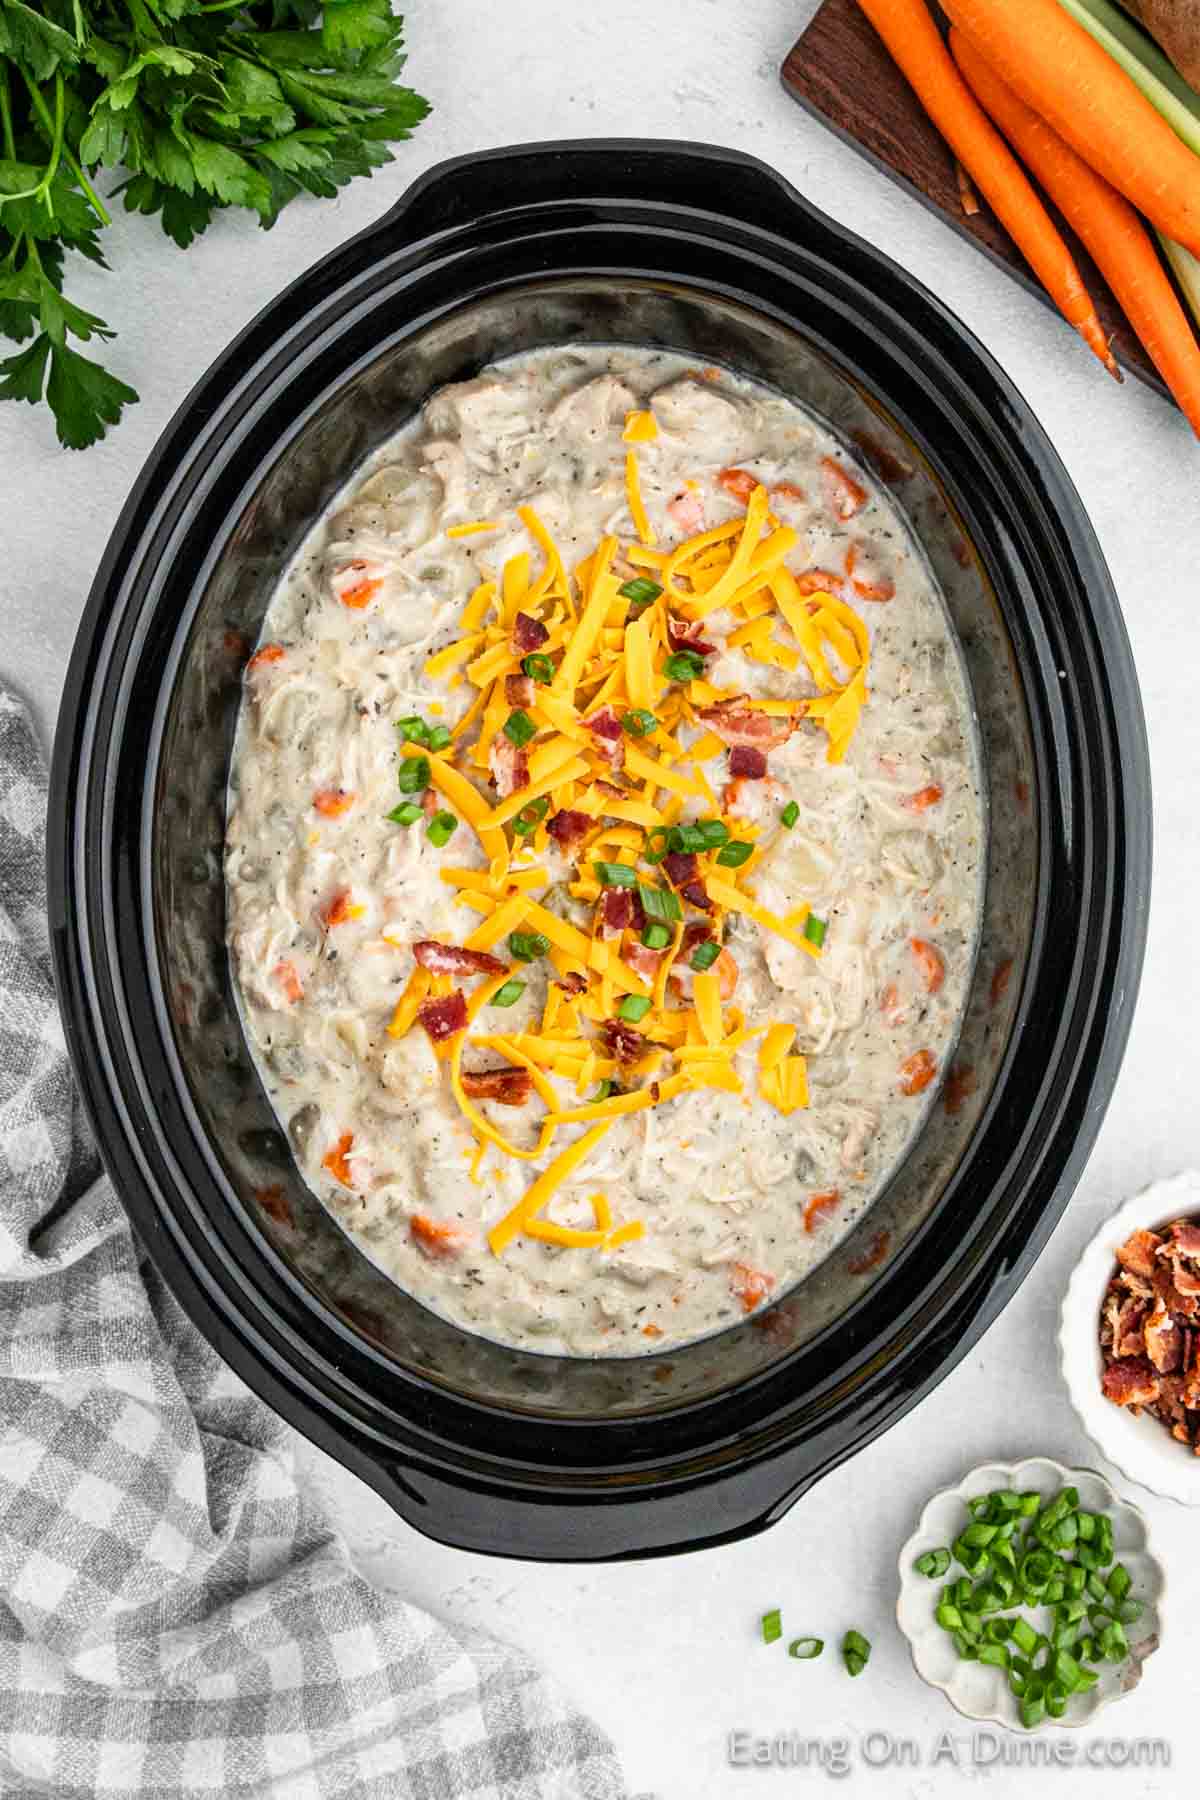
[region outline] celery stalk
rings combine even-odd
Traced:
[[[1059,4],[1108,52],[1189,148],[1200,155],[1200,98],[1184,83],[1170,64],[1165,64],[1172,78],[1169,82],[1150,65],[1154,59],[1146,52],[1155,48],[1147,37],[1144,46],[1132,47],[1131,38],[1137,28],[1122,16],[1119,32],[1107,22],[1116,11],[1099,0],[1059,0]],[[1167,62],[1158,51],[1158,61]]]
[[[1158,236],[1160,243],[1187,303],[1196,319],[1200,323],[1200,260],[1186,248],[1159,232]]]
[[[1087,13],[1094,22],[1115,38],[1186,106],[1200,117],[1200,96],[1184,79],[1152,36],[1121,7],[1113,4],[1111,0],[1077,0],[1066,7],[1089,31],[1092,27],[1082,15]]]

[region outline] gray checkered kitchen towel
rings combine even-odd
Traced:
[[[182,1800],[182,1796],[451,1800],[625,1800],[625,1785],[609,1739],[566,1701],[526,1656],[483,1636],[457,1631],[375,1589],[355,1571],[337,1534],[295,1484],[287,1431],[200,1339],[145,1259],[110,1184],[100,1177],[65,1054],[50,973],[42,862],[47,784],[26,712],[0,688],[0,1795],[63,1800]]]

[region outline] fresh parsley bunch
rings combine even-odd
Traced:
[[[385,0],[82,0],[0,0],[0,334],[27,346],[0,362],[0,398],[50,403],[62,444],[77,449],[95,442],[137,396],[134,390],[70,344],[113,336],[103,320],[73,304],[62,291],[68,250],[106,267],[98,235],[112,221],[100,190],[103,172],[118,170],[125,209],[160,216],[164,230],[182,249],[191,244],[221,206],[249,207],[268,228],[297,193],[329,197],[350,180],[392,160],[387,144],[407,137],[429,109],[422,97],[400,85],[402,23]]]

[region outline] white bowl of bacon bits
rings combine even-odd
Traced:
[[[1071,1399],[1086,1431],[1106,1458],[1132,1480],[1160,1495],[1188,1505],[1200,1505],[1200,1173],[1189,1172],[1155,1184],[1126,1203],[1106,1224],[1079,1260],[1064,1298],[1060,1331],[1061,1362]]]

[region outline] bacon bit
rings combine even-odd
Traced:
[[[690,968],[690,959],[699,944],[714,941],[714,934],[708,925],[694,921],[685,927],[678,954],[668,973],[668,980],[685,993],[690,991],[695,972]],[[717,976],[719,998],[724,1002],[731,997],[736,988],[739,976],[738,964],[730,952],[723,948],[709,971]]]
[[[897,983],[889,983],[882,992],[880,998],[880,1010],[887,1025],[894,1029],[902,1023],[906,1015],[907,1009],[904,1004]]]
[[[312,802],[315,809],[325,817],[334,818],[341,816],[353,806],[356,796],[354,792],[339,788],[320,789],[314,793]]]
[[[685,488],[668,503],[666,510],[676,527],[686,536],[693,536],[704,528],[705,516],[703,501],[699,494],[693,490]]]
[[[568,971],[558,976],[553,984],[572,997],[581,994],[587,990],[588,982],[586,977],[577,971]]]
[[[502,732],[493,739],[488,752],[489,774],[500,798],[507,798],[530,784],[527,753],[525,747],[516,745]]]
[[[511,673],[505,676],[505,698],[510,707],[526,707],[535,703],[535,683],[531,677],[518,673]]]
[[[1116,1260],[1122,1268],[1135,1275],[1141,1276],[1148,1280],[1152,1279],[1157,1271],[1156,1253],[1163,1242],[1156,1234],[1148,1230],[1137,1230],[1116,1250]]]
[[[622,888],[606,888],[602,894],[599,909],[602,934],[605,938],[615,937],[633,924],[633,894],[631,890]]]
[[[623,730],[620,720],[611,706],[604,705],[584,722],[592,734],[606,741],[617,742],[621,741]]]
[[[653,982],[657,975],[664,952],[656,951],[641,943],[631,944],[625,954],[625,959],[632,968],[648,982]]]
[[[587,836],[594,822],[587,814],[572,809],[562,809],[552,815],[547,822],[546,830],[565,852],[580,842]]]
[[[289,1227],[294,1224],[293,1215],[282,1184],[277,1183],[255,1190],[255,1197],[262,1210],[276,1223]]]
[[[284,646],[277,643],[270,643],[261,647],[250,659],[246,667],[246,674],[256,673],[260,668],[277,663],[285,657],[286,653]]]
[[[881,1263],[890,1249],[891,1235],[888,1230],[879,1230],[873,1237],[866,1251],[862,1256],[851,1261],[847,1266],[850,1273],[856,1275],[864,1274]]]
[[[338,597],[343,605],[353,610],[362,610],[383,586],[383,579],[369,577],[337,590]],[[336,579],[349,573],[365,570],[368,566],[366,561],[359,559],[342,566],[336,573]]]
[[[697,716],[728,745],[753,747],[766,751],[783,745],[797,728],[800,712],[779,716],[772,715],[756,710],[748,695],[738,695],[698,710]]]
[[[767,773],[767,758],[763,751],[755,747],[744,744],[736,744],[731,749],[729,759],[730,774],[736,778],[755,780],[764,778]]]
[[[350,888],[343,888],[336,891],[320,915],[322,924],[328,929],[345,923],[357,916],[358,909],[352,904]]]
[[[420,802],[423,813],[426,819],[432,819],[441,808],[441,803],[438,794],[431,785],[423,791]]]
[[[669,614],[667,622],[668,636],[673,649],[677,650],[685,648],[702,656],[717,654],[717,646],[705,641],[703,637],[705,626],[702,620],[688,622]]]
[[[931,1052],[923,1048],[905,1060],[900,1066],[900,1084],[901,1092],[909,1096],[915,1095],[925,1090],[933,1080],[937,1072],[937,1063]]]
[[[719,472],[717,479],[720,486],[728,493],[743,504],[747,505],[759,481],[750,471],[735,467],[727,467]]]
[[[907,810],[919,814],[940,803],[944,796],[944,789],[936,783],[931,783],[915,793],[900,799],[899,804]]]
[[[1004,997],[1009,986],[1014,966],[1013,958],[1008,958],[995,965],[989,989],[990,1004],[993,1008],[997,1007]]]
[[[866,463],[885,484],[892,485],[905,481],[914,473],[913,468],[896,455],[889,447],[864,430],[851,432],[852,440],[861,452]]]
[[[322,1160],[322,1166],[340,1183],[348,1188],[354,1188],[348,1158],[354,1142],[352,1133],[346,1132],[340,1136],[335,1146],[326,1153]]]
[[[840,1190],[836,1188],[814,1193],[804,1206],[803,1217],[804,1230],[811,1233],[815,1230],[823,1214],[830,1212],[838,1206],[841,1197]]]
[[[461,992],[457,990],[445,997],[425,999],[418,1009],[417,1018],[434,1044],[447,1040],[466,1028],[468,1021],[466,1002]]]
[[[828,592],[835,596],[839,595],[843,586],[843,577],[828,570],[818,568],[805,571],[796,577],[798,590],[802,596],[809,597],[815,594]]]
[[[628,791],[620,786],[601,778],[597,778],[593,784],[595,790],[607,797],[618,799],[624,799],[628,797]]]
[[[647,1039],[623,1020],[607,1020],[601,1025],[600,1034],[606,1048],[619,1062],[628,1063],[636,1061],[646,1052]]]
[[[963,1109],[969,1097],[977,1090],[977,1078],[974,1069],[968,1065],[952,1068],[945,1085],[944,1096],[945,1111],[952,1116],[958,1115]]]
[[[868,500],[868,491],[844,466],[831,457],[824,457],[821,464],[823,486],[826,503],[838,519],[845,521],[857,514]]]
[[[804,489],[789,481],[785,480],[774,485],[770,491],[772,498],[782,499],[799,502],[803,502],[807,497]]]
[[[1190,1221],[1180,1220],[1174,1222],[1170,1228],[1172,1235],[1172,1245],[1165,1247],[1168,1252],[1173,1249],[1182,1255],[1192,1258],[1200,1259],[1200,1225]]]
[[[776,1284],[776,1278],[768,1272],[759,1270],[743,1261],[732,1264],[729,1281],[731,1295],[740,1300],[744,1313],[750,1313],[772,1292]]]
[[[680,888],[681,897],[685,899],[688,903],[702,912],[709,913],[714,910],[714,904],[708,894],[703,882],[699,880],[694,880],[686,883]]]
[[[1144,1355],[1146,1349],[1143,1330],[1143,1324],[1150,1310],[1146,1302],[1134,1295],[1119,1307],[1113,1330],[1113,1343],[1116,1356]]]
[[[1162,1374],[1170,1374],[1182,1368],[1184,1353],[1184,1330],[1172,1317],[1160,1298],[1144,1325],[1142,1335],[1145,1353],[1156,1370]],[[1125,1354],[1117,1343],[1117,1355]]]
[[[547,627],[531,615],[518,611],[514,618],[510,639],[510,646],[515,654],[523,656],[537,650],[547,641],[549,634]]]
[[[470,1072],[462,1071],[461,1080],[465,1092],[473,1098],[486,1098],[504,1106],[519,1107],[527,1102],[533,1090],[532,1074],[526,1069],[501,1066]]]
[[[430,1259],[444,1259],[459,1255],[473,1240],[473,1234],[470,1229],[459,1223],[450,1221],[435,1221],[422,1213],[410,1217],[409,1226],[410,1235],[419,1250]]]
[[[845,562],[846,573],[856,594],[864,600],[883,603],[891,601],[895,594],[895,583],[887,578],[877,581],[864,580],[856,578],[854,572],[857,565],[858,554],[856,546],[851,546],[846,555]]]
[[[295,1004],[303,998],[304,991],[303,984],[295,964],[290,959],[283,959],[275,966],[274,975],[285,997],[289,1003]]]
[[[1103,1371],[1102,1388],[1105,1396],[1117,1405],[1138,1407],[1158,1400],[1160,1391],[1159,1375],[1149,1360],[1143,1357],[1130,1357],[1111,1360]]]
[[[910,940],[910,947],[927,992],[931,995],[935,994],[943,987],[945,975],[945,964],[942,955],[934,945],[922,939],[913,936]]]
[[[437,940],[418,940],[412,945],[413,955],[419,965],[435,974],[479,973],[489,975],[507,972],[507,965],[493,955],[461,946],[449,945]]]
[[[672,886],[678,889],[698,876],[698,859],[694,853],[684,852],[669,852],[663,858],[661,866]]]
[[[664,1335],[662,1328],[655,1323],[651,1322],[642,1327],[642,1335],[652,1339],[658,1338]]]

